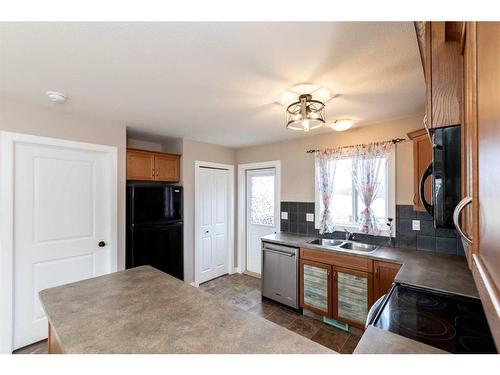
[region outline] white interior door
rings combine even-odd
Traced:
[[[199,283],[205,282],[214,278],[218,277],[227,273],[227,266],[228,262],[227,255],[228,213],[228,184],[229,170],[200,167],[199,172],[199,220],[199,241],[201,258],[199,262],[200,268],[200,278]]]
[[[47,321],[38,296],[40,290],[108,273],[117,268],[111,251],[116,252],[116,241],[114,237],[116,221],[116,149],[105,146],[96,146],[96,150],[82,148],[73,142],[58,141],[57,145],[45,142],[47,138],[40,138],[40,143],[22,142],[14,143],[14,234],[14,313],[13,338],[14,350],[47,337]],[[99,147],[106,147],[107,152],[97,151]]]
[[[275,168],[266,168],[268,169],[247,170],[246,185],[247,196],[246,225],[247,230],[246,253],[246,270],[256,274],[261,274],[261,237],[276,232],[278,227],[279,213],[277,198],[276,172]]]

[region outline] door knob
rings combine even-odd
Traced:
[[[99,247],[103,247],[107,244],[103,241],[100,241],[98,244]]]

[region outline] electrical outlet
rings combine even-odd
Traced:
[[[412,229],[415,231],[420,231],[420,220],[412,220]]]
[[[312,213],[306,213],[306,221],[309,222],[314,222],[314,214]]]
[[[281,219],[284,220],[288,220],[288,212],[281,212]]]

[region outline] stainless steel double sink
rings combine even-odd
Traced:
[[[308,242],[311,244],[317,245],[325,247],[337,249],[344,250],[358,251],[368,253],[372,253],[380,247],[378,246],[349,240],[327,239],[316,239]]]

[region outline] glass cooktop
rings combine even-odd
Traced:
[[[497,353],[480,300],[454,295],[446,294],[396,283],[373,325],[377,327],[409,338],[452,353]]]

